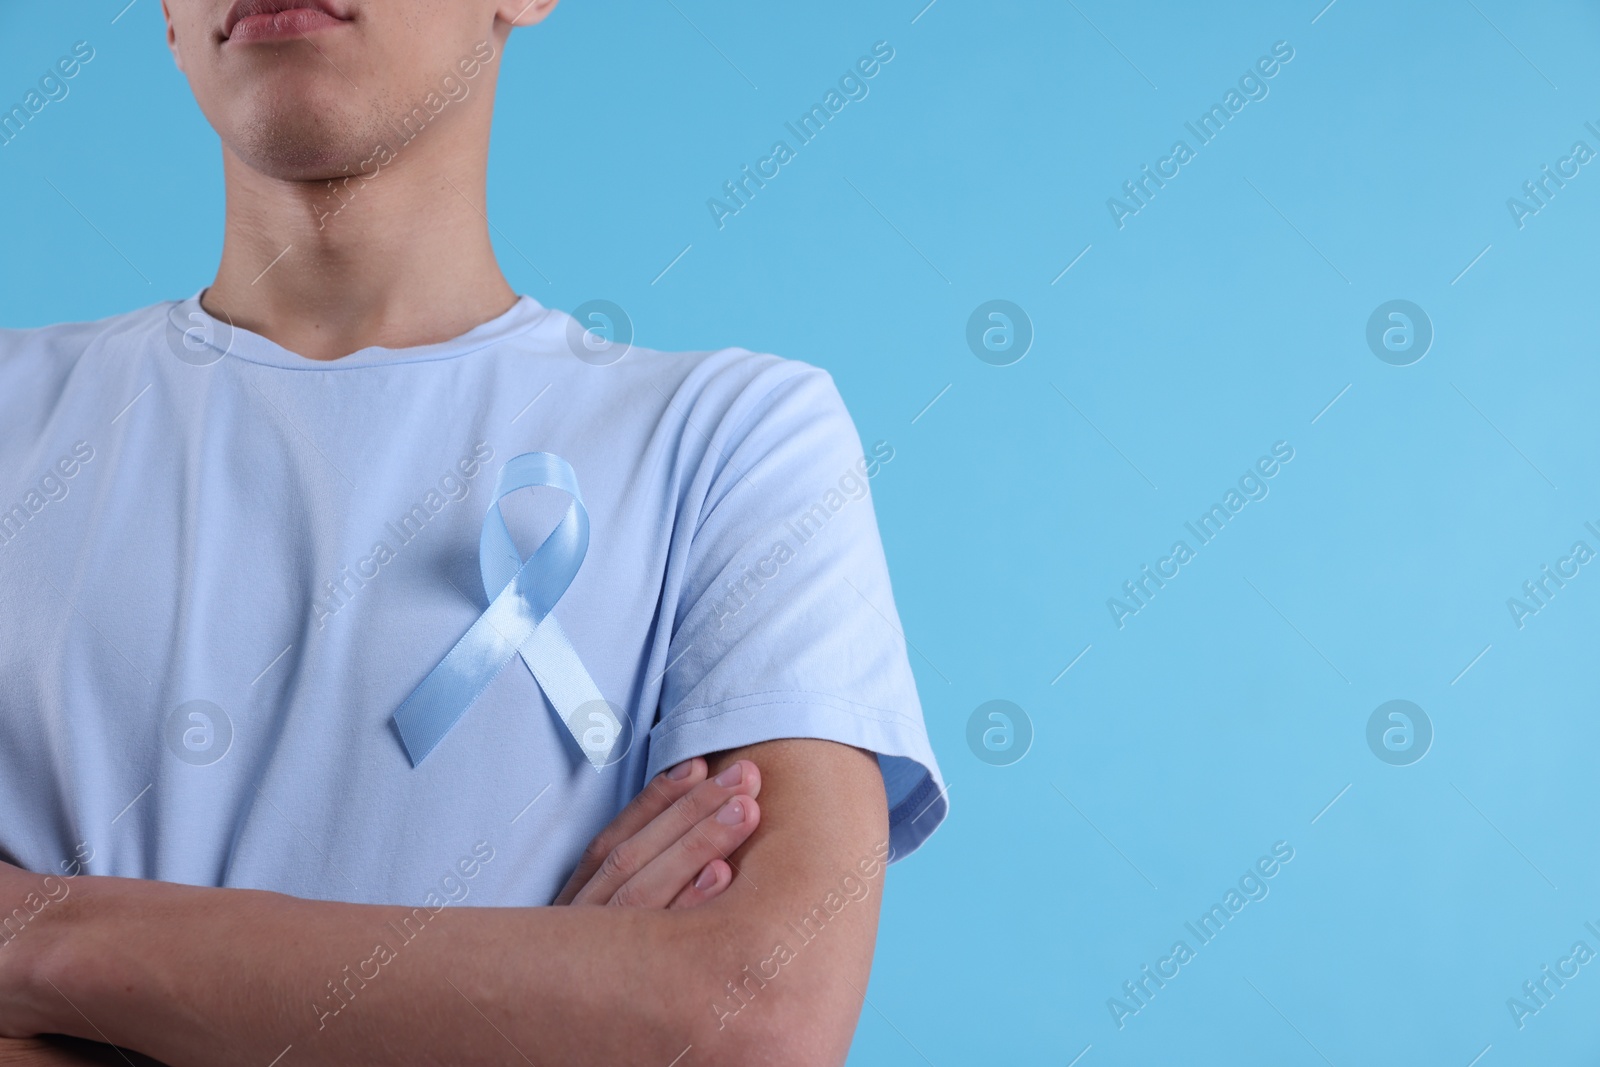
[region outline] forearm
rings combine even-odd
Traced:
[[[822,741],[773,741],[717,756],[712,773],[746,757],[763,769],[761,828],[729,858],[739,874],[724,894],[689,910],[584,905],[529,908],[414,908],[310,901],[276,894],[83,875],[64,881],[11,870],[6,889],[24,903],[13,936],[0,943],[0,1034],[64,1033],[136,1049],[173,1067],[405,1064],[739,1064],[751,1067],[822,1067],[844,1062],[870,968],[889,840],[882,781],[871,753]]]
[[[175,1067],[204,1067],[221,1062],[271,1063],[292,1046],[283,1064],[510,1063],[611,1064],[619,1062],[670,1063],[691,1044],[699,1046],[695,1063],[746,1060],[746,1040],[760,1038],[759,1022],[718,1032],[710,1006],[724,982],[760,952],[754,943],[742,949],[737,907],[674,912],[610,908],[445,908],[441,911],[309,901],[267,893],[83,876],[51,926],[27,933],[41,936],[31,991],[40,1028],[133,1047]]]

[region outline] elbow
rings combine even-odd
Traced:
[[[834,1027],[819,1027],[801,1020],[766,1019],[758,1023],[752,1019],[747,1022],[727,1021],[725,1026],[713,1021],[700,1028],[693,1044],[695,1063],[701,1067],[842,1067],[849,1049],[850,1031],[839,1034]]]
[[[860,1009],[860,1001],[849,986],[828,988],[815,988],[804,981],[811,976],[784,972],[766,980],[752,967],[735,976],[709,1004],[699,1004],[687,1037],[693,1043],[695,1064],[711,1067],[840,1067],[846,1060]]]

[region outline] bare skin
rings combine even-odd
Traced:
[[[706,760],[697,757],[659,774],[594,840],[553,904],[588,904],[681,909],[699,906],[717,898],[731,885],[735,874],[726,857],[747,840],[761,821],[755,801],[761,787],[759,768],[747,760],[733,762],[712,779]],[[158,1062],[134,1051],[55,1034],[26,1038],[0,1038],[0,1067],[10,1064],[93,1064],[132,1062],[137,1067]],[[63,904],[72,891],[63,878],[35,879],[40,899]],[[0,862],[0,880],[17,877],[18,869]],[[7,930],[0,936],[9,941],[20,935]],[[26,888],[18,902],[27,907]]]
[[[402,923],[410,908],[308,901],[266,892],[204,888],[86,875],[71,880],[70,895],[46,907],[0,954],[0,1031],[16,1038],[58,1033],[138,1050],[171,1067],[270,1062],[292,1044],[295,1062],[309,1064],[454,1064],[671,1062],[691,1048],[694,1064],[807,1065],[843,1063],[860,1009],[871,962],[887,848],[887,811],[873,755],[830,742],[783,739],[713,757],[712,773],[737,763],[762,766],[760,828],[728,857],[735,876],[722,893],[694,907],[669,907],[670,879],[623,901],[608,887],[609,903],[537,908],[447,908],[334,1018],[320,1018],[315,1003],[350,964],[367,957],[385,922]],[[20,901],[41,889],[41,876],[0,864],[0,901]],[[13,1044],[0,1052],[31,1064],[93,1063],[78,1052]],[[648,848],[615,868],[620,887],[651,866]]]
[[[843,1062],[860,1010],[875,940],[888,831],[883,782],[872,754],[822,740],[773,740],[691,761],[682,777],[659,776],[597,839],[552,908],[446,908],[333,1018],[313,1006],[350,964],[368,957],[378,929],[413,913],[408,908],[307,901],[276,894],[82,875],[48,889],[40,876],[0,862],[0,914],[48,895],[21,935],[0,942],[0,1064],[164,1063],[176,1067],[247,1064],[731,1063],[784,1067]],[[224,255],[203,307],[310,359],[332,360],[370,346],[405,347],[445,341],[508,310],[516,300],[492,253],[484,194],[489,132],[499,61],[512,29],[544,20],[556,0],[326,0],[324,21],[273,40],[234,39],[230,0],[164,0],[170,48],[222,143],[228,202]],[[395,129],[420,113],[426,128],[401,144]],[[713,777],[737,765],[739,781],[720,785]]]
[[[410,0],[397,4],[337,0],[336,9],[351,16],[346,24],[292,41],[242,44],[223,39],[229,0],[165,0],[172,53],[222,142],[228,206],[224,250],[216,279],[201,301],[208,312],[263,335],[310,359],[334,359],[370,345],[404,347],[445,341],[508,310],[517,298],[494,257],[486,215],[485,182],[493,97],[510,29],[540,22],[556,1]]]

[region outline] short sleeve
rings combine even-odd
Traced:
[[[891,859],[906,857],[931,834],[948,812],[946,791],[929,742],[900,624],[871,497],[871,483],[893,467],[893,445],[881,441],[865,448],[829,374],[794,361],[774,361],[730,406],[709,441],[685,521],[693,523],[684,560],[658,720],[651,731],[648,776],[693,756],[776,739],[817,737],[875,752],[888,799]]]

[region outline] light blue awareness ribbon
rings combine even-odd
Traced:
[[[504,667],[519,654],[586,757],[597,771],[606,766],[623,726],[601,694],[552,611],[577,574],[588,550],[589,524],[574,472],[567,462],[554,454],[533,452],[514,457],[501,468],[480,536],[480,572],[489,607],[392,716],[414,767],[419,765],[461,718]],[[553,487],[573,498],[562,520],[526,561],[522,560],[500,512],[500,500],[514,491],[533,487]]]

